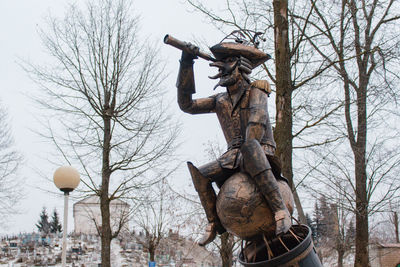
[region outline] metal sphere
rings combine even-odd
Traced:
[[[61,190],[61,191],[68,192],[72,191],[79,185],[80,181],[80,175],[78,171],[74,168],[71,166],[63,166],[58,168],[57,168],[53,175],[53,179],[55,186]]]
[[[259,233],[271,234],[275,232],[275,226],[274,215],[271,211],[264,198],[248,175],[241,173],[236,173],[229,178],[222,186],[218,195],[216,207],[218,215],[222,224],[228,232],[230,232],[243,239],[250,239]],[[292,214],[294,205],[293,198],[290,188],[286,182],[278,180],[278,185],[283,199],[291,215]]]

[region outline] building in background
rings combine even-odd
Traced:
[[[77,235],[78,234],[98,235],[97,227],[101,227],[101,221],[100,200],[98,196],[90,196],[77,202],[73,205],[74,231]],[[123,201],[117,199],[110,202],[110,207],[111,225],[113,232],[114,232],[121,228],[121,232],[129,231],[129,221],[130,205]]]
[[[385,244],[379,243],[375,243],[377,244],[371,244],[369,248],[370,252],[370,257],[371,267],[400,267],[400,243],[389,243]]]

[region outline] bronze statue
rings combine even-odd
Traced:
[[[274,156],[276,146],[274,140],[268,113],[267,101],[270,93],[270,86],[268,82],[259,80],[251,83],[248,75],[258,66],[271,57],[243,40],[239,40],[235,42],[229,42],[223,41],[209,48],[215,57],[210,65],[218,68],[218,73],[210,79],[220,79],[214,89],[219,86],[225,87],[227,91],[206,98],[192,99],[195,89],[193,65],[198,53],[199,49],[189,43],[185,44],[182,54],[177,82],[178,94],[178,103],[182,111],[192,114],[197,114],[215,112],[218,118],[228,146],[228,150],[216,160],[197,168],[192,163],[187,162],[195,188],[198,193],[209,223],[204,236],[198,244],[203,246],[211,242],[215,237],[217,232],[221,235],[225,230],[218,217],[216,209],[216,195],[211,185],[214,181],[220,188],[226,180],[234,174],[240,171],[247,173],[255,183],[273,212],[276,225],[276,236],[286,233],[292,225],[290,215],[282,199],[277,180],[285,180],[280,173],[279,161]]]
[[[189,161],[188,166],[194,185],[206,214],[209,223],[205,234],[198,244],[203,246],[211,242],[217,234],[229,231],[242,239],[242,246],[238,261],[245,266],[280,266],[323,267],[313,247],[310,228],[305,225],[292,225],[291,216],[293,209],[293,197],[286,179],[282,177],[279,160],[274,155],[276,147],[268,114],[267,100],[271,90],[268,82],[259,80],[251,82],[249,76],[253,69],[269,59],[269,56],[257,48],[256,36],[260,33],[255,33],[251,42],[246,42],[243,34],[237,30],[210,49],[214,57],[200,51],[199,48],[189,43],[182,42],[168,35],[164,37],[164,42],[182,50],[182,54],[177,82],[178,94],[178,103],[182,111],[192,114],[216,113],[227,143],[228,150],[216,160],[197,168]],[[219,86],[225,87],[227,91],[206,98],[192,99],[195,89],[193,65],[197,57],[212,61],[210,66],[218,68],[218,73],[210,79],[220,79],[214,89]],[[220,190],[217,197],[211,183],[216,183]],[[227,41],[233,35],[234,42]]]

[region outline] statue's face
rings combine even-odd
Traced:
[[[218,67],[219,71],[215,76],[213,76],[208,78],[215,79],[220,78],[220,80],[216,86],[221,86],[226,87],[232,85],[233,85],[240,79],[240,75],[241,75],[238,68],[238,58],[236,57],[228,57],[226,59],[212,63],[209,65],[214,67]]]

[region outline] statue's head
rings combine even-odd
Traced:
[[[210,49],[217,61],[210,64],[209,66],[218,67],[219,71],[215,76],[209,77],[212,79],[220,79],[218,83],[215,87],[221,86],[226,87],[234,84],[242,79],[250,83],[249,75],[253,69],[261,64],[271,57],[256,47],[243,39],[236,37],[234,42],[224,42],[227,38],[227,37],[219,43],[211,47]]]

